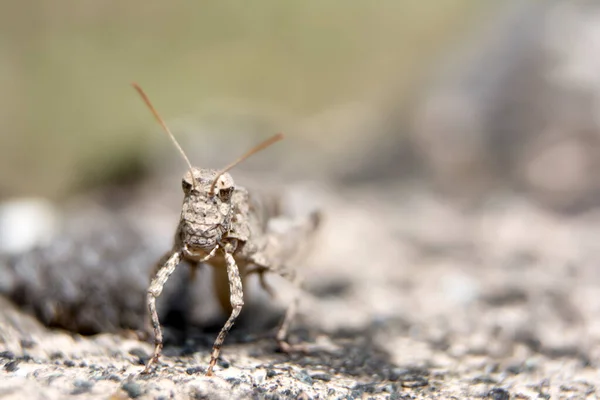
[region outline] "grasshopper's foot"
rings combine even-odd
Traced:
[[[205,376],[213,376],[213,369],[217,361],[217,359],[215,358],[211,358],[211,360],[209,364],[208,368],[205,374]]]
[[[156,350],[154,354],[149,360],[146,364],[145,368],[142,372],[143,375],[151,373],[154,368],[152,368],[158,366],[159,359],[160,355],[160,350]]]
[[[148,364],[147,364],[144,369],[141,373],[141,375],[147,375],[151,373],[152,373],[153,367],[152,369],[152,365]]]

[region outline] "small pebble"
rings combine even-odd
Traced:
[[[378,388],[376,383],[370,383],[362,384],[356,383],[353,388],[354,390],[358,390],[365,393],[371,393],[369,394],[380,392],[379,388]]]
[[[493,388],[488,392],[487,397],[492,400],[509,400],[510,398],[510,393],[504,389],[500,388]]]
[[[134,399],[140,397],[142,394],[142,389],[140,385],[138,383],[129,381],[131,382],[124,383],[121,387],[123,391],[124,390],[130,398]]]
[[[76,395],[80,394],[87,393],[91,390],[93,386],[93,382],[78,379],[74,381],[74,389],[71,393],[71,394]]]
[[[348,397],[350,399],[354,400],[358,399],[362,399],[363,397],[363,392],[359,390],[352,390],[352,391]]]
[[[205,372],[204,368],[199,366],[195,366],[197,367],[190,367],[186,369],[186,372],[188,375],[192,375]]]
[[[35,347],[36,343],[31,339],[21,339],[20,342],[20,344],[23,349],[31,349],[31,348]]]
[[[383,392],[392,393],[392,394],[397,392],[398,390],[395,384],[390,383],[382,387],[381,389]]]
[[[240,385],[242,382],[242,380],[238,378],[233,377],[229,377],[229,378],[224,379],[234,387]]]
[[[394,368],[389,375],[389,380],[394,381],[400,382],[403,387],[407,387],[411,388],[416,387],[426,386],[430,383],[427,378],[428,371],[415,368],[404,369],[400,368]]]
[[[12,372],[17,371],[19,367],[18,368],[19,361],[15,360],[12,360],[5,364],[4,369],[8,372]]]
[[[150,357],[147,352],[143,349],[139,347],[137,347],[130,350],[128,354],[138,357],[138,361],[142,361],[144,365],[145,364],[147,360],[148,361]]]
[[[76,365],[76,363],[74,361],[70,360],[65,360],[64,363],[65,366],[68,367],[75,367]]]
[[[415,398],[407,394],[403,394],[399,392],[394,392],[387,398],[390,400],[405,400],[412,399]]]
[[[0,358],[2,358],[12,360],[15,358],[15,354],[13,352],[9,351],[3,351],[1,352],[0,353]]]
[[[427,386],[429,383],[428,379],[424,378],[420,378],[415,380],[409,381],[403,381],[401,382],[401,386],[407,388],[414,388],[418,387]]]
[[[472,383],[477,384],[496,384],[497,382],[495,379],[488,375],[480,375],[473,378]]]
[[[523,371],[522,365],[520,364],[511,364],[513,365],[509,365],[506,369],[506,371],[514,375],[517,375]]]
[[[226,369],[230,367],[230,365],[229,361],[219,358],[218,357],[217,363],[221,368]]]
[[[269,378],[271,378],[279,374],[278,373],[278,372],[272,369],[268,369],[266,373],[266,377]]]
[[[311,375],[311,377],[314,380],[319,380],[328,382],[332,379],[331,375],[324,373],[318,373]]]
[[[296,379],[308,385],[312,386],[314,382],[312,378],[309,376],[305,370],[299,370],[292,372],[292,376]]]

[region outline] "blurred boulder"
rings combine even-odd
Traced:
[[[504,187],[524,192],[549,207],[565,211],[575,211],[598,204],[600,184],[595,176],[600,158],[598,99],[600,92],[600,51],[600,24],[600,5],[586,0],[566,3],[554,2],[520,3],[512,2],[505,5],[507,12],[487,27],[477,41],[453,56],[455,62],[445,63],[438,76],[415,104],[415,110],[410,132],[411,144],[430,179],[447,193],[481,198],[493,187]]]

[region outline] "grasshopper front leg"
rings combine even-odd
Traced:
[[[243,290],[242,281],[237,264],[232,254],[234,247],[227,246],[223,247],[230,287],[230,301],[232,308],[231,314],[217,337],[212,348],[211,359],[206,374],[207,376],[211,376],[219,356],[221,348],[228,333],[233,326],[242,309],[244,304],[243,297]]]
[[[163,345],[163,336],[156,307],[156,300],[161,294],[168,279],[181,261],[184,254],[189,254],[185,245],[183,249],[175,251],[169,256],[169,253],[165,254],[160,260],[167,260],[159,266],[154,275],[147,293],[147,303],[155,338],[155,348],[153,356],[148,362],[142,373],[145,374],[149,373],[151,366],[157,362],[160,356]],[[197,263],[205,262],[214,256],[219,247],[215,246],[211,252],[202,259]]]
[[[157,270],[155,275],[152,279],[150,286],[147,293],[147,303],[155,338],[155,347],[153,356],[148,362],[142,373],[145,374],[149,373],[151,366],[158,361],[163,345],[163,337],[159,319],[156,307],[156,300],[162,292],[165,284],[180,262],[182,257],[182,251],[178,250],[173,252],[162,265]]]

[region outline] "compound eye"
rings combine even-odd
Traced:
[[[192,184],[186,180],[184,178],[182,181],[182,188],[185,193],[187,193],[191,190],[192,186]]]
[[[234,189],[233,187],[226,187],[228,188],[223,188],[219,190],[218,195],[220,199],[224,202],[229,202],[232,196]]]

